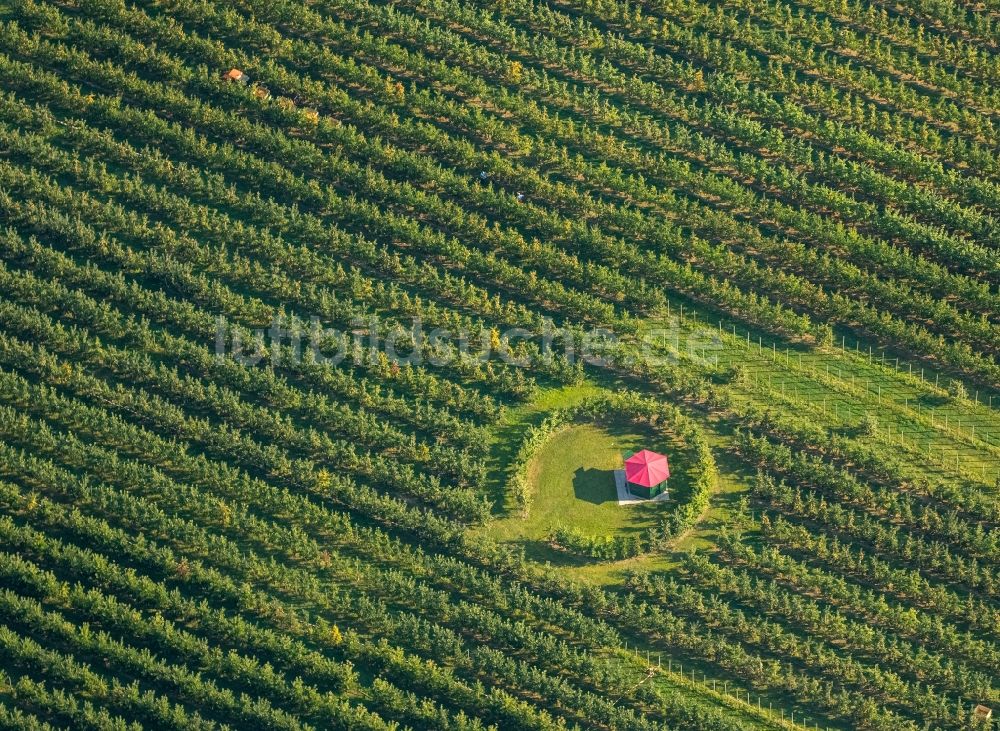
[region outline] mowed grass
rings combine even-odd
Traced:
[[[506,515],[513,508],[507,504],[507,498],[504,492],[508,470],[519,446],[525,429],[539,424],[549,412],[574,406],[587,399],[601,394],[603,389],[589,380],[582,383],[555,388],[541,388],[530,402],[508,409],[493,433],[487,454],[489,496],[498,515]]]
[[[538,452],[528,466],[528,478],[534,488],[534,501],[528,516],[512,515],[496,521],[488,528],[496,538],[521,544],[530,558],[562,567],[579,578],[604,584],[615,582],[625,568],[653,568],[667,557],[653,555],[617,562],[604,562],[572,556],[552,547],[547,538],[556,526],[570,526],[592,535],[624,534],[652,528],[671,506],[670,501],[626,506],[618,506],[613,471],[622,467],[622,453],[646,447],[679,456],[676,444],[650,429],[629,423],[611,422],[599,424],[573,424],[554,434]],[[675,488],[683,476],[683,470],[675,468]]]
[[[589,424],[572,425],[551,438],[532,462],[528,471],[530,481],[535,487],[535,502],[529,518],[522,523],[531,535],[540,536],[558,524],[571,525],[586,533],[603,534],[633,531],[654,524],[657,505],[653,503],[626,507],[618,505],[613,470],[621,468],[623,452],[641,449],[645,446],[656,447],[652,433],[644,433],[631,426],[617,425],[606,427]]]

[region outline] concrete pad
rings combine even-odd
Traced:
[[[629,492],[626,485],[625,471],[622,469],[613,471],[617,490],[618,502],[620,506],[654,502],[664,502],[668,500],[669,491],[664,492],[651,499],[643,498],[634,495]]]

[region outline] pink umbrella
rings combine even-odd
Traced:
[[[644,449],[625,459],[625,474],[628,482],[651,489],[670,477],[667,457],[649,450]]]

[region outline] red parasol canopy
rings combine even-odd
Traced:
[[[628,482],[648,488],[654,487],[670,477],[667,457],[649,450],[644,449],[625,459],[625,474]]]

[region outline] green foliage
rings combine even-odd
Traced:
[[[972,700],[997,706],[1000,508],[994,487],[993,409],[968,395],[999,383],[1000,170],[995,12],[947,0],[882,6],[853,0],[633,3],[620,1],[471,3],[466,0],[158,2],[14,0],[0,6],[0,611],[0,724],[25,728],[605,728],[743,731],[781,726],[765,709],[772,703],[842,729],[966,729]],[[592,380],[610,384],[604,395],[551,413],[523,435],[505,477],[512,506],[531,511],[526,465],[565,426],[620,417],[683,443],[686,493],[654,526],[626,533],[558,526],[549,537],[559,550],[603,561],[662,557],[662,566],[600,589],[531,562],[522,547],[490,540],[486,449],[506,409],[530,402],[546,388]],[[927,386],[948,428],[888,392],[880,412],[834,418],[804,397],[769,391],[744,362],[710,367],[682,349],[658,363],[642,357],[637,336],[673,317],[680,301],[724,334],[723,324],[845,364],[833,332],[852,334],[946,373],[947,402]],[[651,674],[621,648],[629,645],[696,663],[708,678],[763,694],[759,708],[667,671]],[[442,345],[406,338],[419,363],[400,363],[351,338],[408,332],[412,321],[457,335]],[[252,352],[258,330],[278,321],[289,333],[256,363],[215,355],[219,317],[222,343]],[[606,370],[577,357],[589,328],[612,329]],[[294,345],[316,327],[320,352],[350,354],[331,367]],[[668,565],[679,536],[717,544]],[[853,374],[809,381],[858,395]],[[719,496],[718,455],[728,477],[751,489]],[[219,79],[232,66],[252,77],[246,86]],[[522,365],[478,357],[481,342]]]
[[[735,364],[730,370],[728,377],[728,381],[734,385],[743,386],[748,385],[751,379],[750,372],[744,364]]]
[[[580,555],[603,560],[619,560],[636,557],[649,549],[649,541],[642,536],[633,534],[623,535],[590,536],[573,527],[558,526],[549,535],[548,540],[561,549]]]
[[[957,401],[967,401],[969,398],[969,394],[965,385],[961,380],[953,379],[949,381],[947,391],[949,396]]]
[[[858,433],[864,436],[873,437],[879,433],[879,423],[877,417],[873,414],[867,411],[862,417],[858,427]]]

